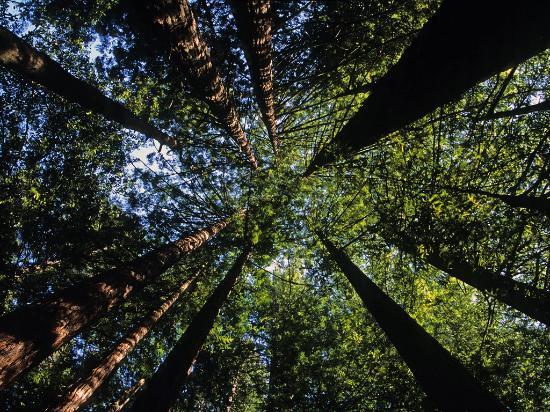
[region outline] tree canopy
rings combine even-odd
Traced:
[[[550,25],[550,1],[403,0],[351,1],[307,0],[0,0],[0,408],[9,411],[137,410],[212,411],[349,411],[498,410],[541,411],[550,409]]]

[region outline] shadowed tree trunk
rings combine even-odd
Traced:
[[[78,79],[62,68],[59,64],[40,52],[5,28],[0,27],[0,64],[14,71],[26,79],[37,83],[71,102],[76,103],[86,109],[104,116],[108,119],[116,122],[125,127],[142,133],[149,137],[157,140],[161,145],[165,145],[173,149],[179,147],[176,139],[159,130],[150,124],[144,121],[134,114],[121,104],[107,97],[98,89],[83,81]]]
[[[18,309],[0,318],[0,387],[5,387],[19,375],[38,363],[56,350],[85,326],[107,312],[127,298],[130,293],[154,280],[183,257],[201,246],[229,223],[230,219],[226,219],[209,227],[152,251],[128,263],[102,273],[88,280],[61,291],[45,301]]]
[[[47,411],[58,412],[72,412],[77,410],[87,402],[109,377],[112,373],[126,357],[148,333],[151,329],[164,315],[187,289],[197,280],[198,272],[183,283],[177,290],[156,309],[143,319],[141,323],[135,328],[125,337],[92,369],[82,378],[70,388],[67,394],[56,405]]]
[[[437,250],[437,248],[430,245],[420,257],[431,265],[481,291],[491,293],[496,299],[538,321],[550,326],[550,292],[535,287],[512,279],[483,268],[475,267],[463,259],[452,256],[448,256]],[[415,255],[420,255],[417,244],[408,236],[402,234],[397,237],[387,240],[405,252]]]
[[[393,344],[424,390],[430,400],[442,410],[447,411],[505,411],[504,406],[491,394],[482,388],[461,363],[457,360],[430,335],[396,303],[380,289],[350,260],[348,256],[327,239],[321,236],[321,240],[334,260],[350,282],[366,307]]]
[[[504,111],[492,113],[484,117],[485,120],[504,118],[509,117],[527,114],[542,111],[546,111],[550,110],[550,100],[546,100],[542,102],[537,104],[524,107],[520,107],[515,109]]]
[[[164,361],[152,377],[144,390],[137,394],[136,399],[130,410],[147,412],[160,411],[168,411],[179,397],[183,385],[192,371],[192,366],[196,357],[208,334],[213,326],[219,311],[229,295],[250,254],[250,246],[248,245],[232,266],[223,280],[208,299]]]
[[[461,193],[481,195],[500,200],[513,208],[523,208],[539,212],[550,217],[550,198],[547,198],[522,194],[518,195],[510,195],[487,192],[487,191],[475,189],[465,189],[454,188],[450,189]]]
[[[199,31],[197,23],[187,0],[140,0],[139,2],[148,13],[147,19],[153,22],[158,36],[162,43],[169,47],[171,57],[181,72],[185,74],[195,94],[204,99],[212,112],[222,126],[245,154],[252,167],[256,169],[258,165],[251,147],[241,127],[237,111],[222,81],[220,74],[213,64],[209,50]]]
[[[272,68],[272,47],[271,0],[229,0],[236,22],[243,49],[249,66],[253,85],[262,116],[263,121],[267,128],[275,156],[277,155],[279,143],[276,132],[276,119],[274,107],[273,79]]]
[[[550,31],[547,21],[550,14],[550,1],[528,0],[520,2],[512,0],[489,0],[481,2],[474,0],[444,0],[439,10],[425,25],[394,67],[373,87],[372,92],[361,108],[340,131],[334,139],[316,155],[305,172],[306,177],[317,169],[333,161],[340,155],[351,154],[374,144],[386,135],[404,127],[441,106],[457,99],[471,87],[495,74],[513,66],[550,47]]]

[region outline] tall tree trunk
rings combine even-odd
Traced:
[[[147,315],[137,327],[136,327],[113,348],[101,361],[76,383],[72,386],[62,399],[53,407],[47,410],[58,412],[72,412],[77,410],[87,402],[102,385],[119,365],[126,357],[148,333],[151,329],[164,315],[187,289],[197,280],[198,272],[189,278],[166,300],[157,308]]]
[[[200,33],[194,16],[187,0],[140,0],[140,4],[146,9],[149,14],[147,18],[153,22],[157,33],[161,41],[169,47],[171,56],[188,79],[195,93],[205,99],[210,109],[222,126],[245,154],[253,168],[257,170],[258,164],[251,147],[241,127],[237,111],[222,81],[220,74],[213,64],[208,47]]]
[[[468,190],[464,190],[455,188],[455,190],[461,193],[465,193],[476,194],[500,200],[505,203],[514,208],[523,208],[539,212],[550,217],[550,198],[531,196],[523,194],[517,195],[510,195],[487,192],[488,191],[474,189]]]
[[[550,100],[546,100],[536,104],[532,105],[523,107],[519,107],[515,109],[504,111],[499,112],[491,113],[484,117],[485,120],[504,118],[509,117],[528,114],[541,111],[546,111],[550,110]]]
[[[504,406],[491,394],[482,388],[461,363],[457,360],[430,335],[397,304],[371,281],[345,254],[326,238],[320,236],[321,240],[333,258],[361,298],[365,306],[373,316],[411,370],[431,401],[444,411],[501,411],[505,410]]]
[[[179,148],[176,139],[159,130],[134,114],[121,104],[107,97],[98,89],[83,81],[78,79],[65,70],[61,66],[46,55],[40,52],[5,28],[0,26],[0,64],[14,71],[26,79],[37,83],[71,102],[76,103],[86,109],[104,116],[108,119],[116,122],[129,129],[137,131],[157,140],[161,145],[165,145],[173,149]]]
[[[102,273],[89,280],[61,291],[49,299],[39,303],[18,309],[0,318],[0,388],[5,387],[19,375],[38,363],[56,350],[85,326],[107,312],[127,298],[132,291],[143,287],[155,279],[187,254],[198,248],[225,227],[231,219],[226,219],[209,227],[152,251],[128,263]]]
[[[263,121],[267,128],[275,156],[277,155],[279,143],[276,131],[276,119],[274,107],[273,79],[272,68],[272,43],[271,0],[229,0],[236,22],[241,41],[250,70],[253,86],[262,116]]]
[[[374,144],[386,135],[406,126],[437,108],[458,98],[471,87],[495,74],[513,66],[550,47],[550,31],[547,21],[550,14],[550,1],[528,0],[520,2],[512,0],[489,0],[481,2],[474,0],[444,0],[439,10],[425,25],[394,67],[377,83],[361,108],[340,131],[334,139],[312,160],[305,173],[307,177],[316,169],[333,161],[341,154],[350,154]]]
[[[145,385],[145,380],[146,379],[142,378],[131,387],[128,390],[124,391],[123,395],[115,402],[110,406],[109,412],[118,412],[122,410],[129,402],[132,396],[140,389]]]
[[[168,411],[179,397],[183,385],[190,374],[195,359],[208,334],[213,326],[219,311],[229,295],[250,254],[250,246],[246,246],[245,250],[236,260],[224,279],[218,286],[200,310],[165,360],[155,373],[148,383],[146,388],[138,394],[131,410],[147,412],[160,411]]]
[[[421,258],[438,269],[460,280],[481,291],[488,292],[495,296],[500,301],[536,320],[550,326],[550,292],[512,279],[483,268],[476,267],[463,259],[443,254],[438,248],[431,245],[422,254]],[[408,236],[402,234],[397,237],[388,240],[402,250],[411,254],[420,255],[417,244]]]

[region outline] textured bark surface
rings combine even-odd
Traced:
[[[143,377],[131,387],[127,390],[124,393],[118,400],[111,405],[109,412],[117,412],[122,410],[130,401],[133,395],[138,391],[144,386],[146,381]]]
[[[222,126],[245,154],[253,169],[259,167],[251,147],[241,127],[237,111],[222,81],[220,74],[213,64],[208,47],[200,33],[194,16],[187,0],[139,0],[148,14],[148,18],[153,22],[159,39],[169,47],[171,57],[189,81],[194,93],[204,99],[212,112]]]
[[[0,318],[0,387],[5,387],[19,375],[38,363],[56,350],[85,326],[107,312],[125,299],[137,288],[141,288],[155,279],[184,256],[198,248],[229,224],[229,218],[191,235],[152,251],[128,263],[100,274],[90,280],[61,291],[46,301],[18,309]]]
[[[117,367],[126,357],[148,333],[154,326],[174,304],[179,298],[193,283],[197,279],[198,273],[188,279],[167,299],[156,309],[146,316],[138,326],[137,326],[123,339],[93,368],[71,387],[56,406],[48,409],[49,411],[62,412],[72,412],[77,410],[86,403],[110,376]]]
[[[121,104],[107,97],[98,89],[83,81],[78,79],[65,70],[56,62],[44,54],[35,49],[7,29],[0,27],[0,64],[14,71],[26,79],[37,83],[49,90],[72,102],[76,103],[86,109],[104,116],[108,119],[114,121],[127,128],[137,131],[155,139],[160,143],[174,149],[179,148],[176,140],[138,117]]]
[[[277,155],[279,143],[276,131],[276,119],[274,107],[273,77],[272,70],[272,45],[271,0],[229,0],[237,24],[238,32],[250,70],[254,90],[260,109],[263,121],[267,128],[275,156]]]
[[[461,363],[457,360],[430,335],[396,303],[370,280],[346,255],[327,239],[321,237],[322,242],[361,298],[365,306],[391,341],[422,387],[430,400],[440,409],[446,411],[505,411],[504,406],[491,394],[482,388]]]
[[[237,259],[223,280],[208,299],[164,361],[147,384],[146,388],[137,394],[136,399],[130,410],[147,412],[160,411],[168,411],[179,397],[182,387],[192,370],[192,366],[214,323],[221,307],[227,299],[250,254],[250,248],[248,245],[243,252]]]
[[[377,83],[361,108],[340,131],[331,143],[313,159],[304,175],[310,175],[314,170],[331,162],[339,155],[353,153],[374,144],[386,135],[406,126],[437,108],[458,98],[471,87],[495,74],[509,68],[550,47],[550,28],[547,17],[550,13],[550,1],[528,0],[520,2],[512,0],[489,0],[481,2],[474,0],[444,0],[439,10],[424,26],[416,38],[406,50],[396,65]]]

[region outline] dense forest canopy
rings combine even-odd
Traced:
[[[550,2],[534,0],[346,0],[0,0],[0,409],[8,411],[113,411],[120,410],[279,411],[550,410],[550,24]]]

